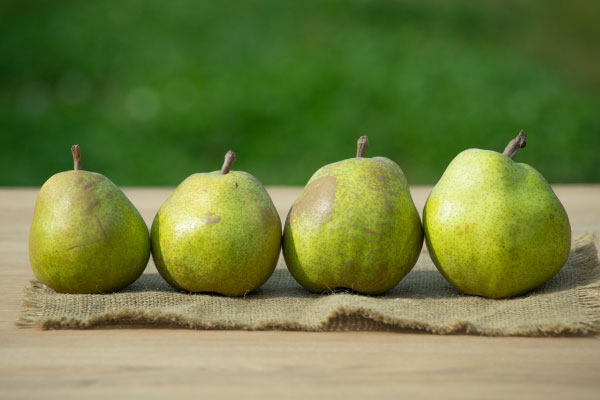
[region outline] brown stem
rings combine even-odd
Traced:
[[[522,129],[516,138],[512,139],[508,144],[502,154],[509,157],[514,160],[514,159],[518,152],[520,148],[526,147],[526,139],[527,135]]]
[[[220,173],[222,174],[226,174],[230,172],[232,166],[236,159],[236,155],[233,151],[229,150],[226,154],[225,156],[224,163],[221,169]]]
[[[365,154],[368,146],[368,136],[362,136],[358,139],[357,144],[357,153],[356,158],[360,158],[364,157]]]
[[[74,170],[81,170],[81,157],[80,148],[78,144],[71,146],[71,151],[73,156],[74,164]]]

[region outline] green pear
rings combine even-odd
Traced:
[[[385,157],[363,158],[369,141],[364,135],[358,142],[357,157],[330,164],[321,168],[311,177],[303,191],[290,210],[285,224],[283,242],[283,253],[288,269],[297,281],[309,291],[318,292],[346,289],[365,294],[382,294],[394,287],[412,268],[417,261],[423,242],[423,230],[419,216],[411,197],[404,173],[396,163]]]
[[[526,135],[522,130],[517,137],[510,142],[503,154],[487,150],[471,149],[461,152],[449,165],[427,200],[424,210],[424,224],[427,244],[432,260],[443,275],[454,287],[464,293],[492,298],[504,298],[518,295],[534,289],[554,276],[566,262],[570,251],[571,235],[570,223],[566,211],[543,176],[529,165],[512,161],[520,148],[525,147]]]
[[[230,151],[225,155],[225,163],[220,171],[193,174],[182,182],[160,208],[154,220],[151,231],[152,252],[154,261],[159,272],[168,283],[178,290],[194,292],[210,292],[230,296],[242,296],[256,289],[270,277],[278,261],[281,244],[281,221],[273,203],[261,182],[249,173],[230,170],[236,155]]]
[[[134,282],[143,272],[149,259],[150,247],[148,228],[137,210],[120,189],[103,175],[81,170],[80,152],[79,145],[71,147],[75,165],[74,170],[55,174],[44,183],[37,198],[29,240],[30,262],[35,276],[43,283],[59,292],[68,293],[102,293],[120,290]]]

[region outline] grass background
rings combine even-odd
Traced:
[[[402,166],[411,184],[435,183],[453,157],[461,150],[472,147],[500,150],[522,128],[529,133],[528,147],[519,153],[518,160],[533,165],[552,182],[599,182],[600,116],[600,3],[581,0],[507,1],[325,0],[305,2],[280,0],[180,1],[121,1],[4,1],[0,3],[0,185],[40,185],[52,174],[72,167],[69,145],[80,143],[84,169],[101,172],[119,185],[175,185],[192,173],[219,169],[225,152],[231,148],[239,154],[235,169],[248,171],[267,184],[303,185],[321,165],[354,156],[356,137],[367,133],[371,139],[368,154],[388,156]]]

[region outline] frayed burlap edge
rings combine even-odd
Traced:
[[[166,313],[161,310],[146,310],[124,309],[117,312],[112,311],[85,319],[67,318],[49,318],[44,315],[43,293],[51,290],[37,280],[32,280],[29,286],[25,288],[21,311],[15,323],[18,327],[37,327],[43,329],[80,329],[110,327],[159,327],[225,330],[280,330],[303,331],[375,331],[422,332],[438,334],[469,334],[489,336],[573,336],[592,335],[600,332],[600,268],[594,235],[586,234],[576,238],[569,260],[571,265],[578,270],[578,286],[574,289],[580,305],[585,311],[586,318],[578,323],[569,325],[559,323],[528,327],[518,326],[500,329],[483,328],[475,326],[468,321],[458,321],[441,326],[385,316],[376,311],[363,308],[350,308],[342,306],[322,318],[320,323],[314,325],[275,320],[254,324],[198,322],[174,313]]]

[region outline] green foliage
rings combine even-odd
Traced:
[[[119,185],[176,185],[193,172],[219,170],[225,152],[231,148],[239,155],[234,169],[247,170],[267,184],[304,184],[313,172],[326,163],[354,156],[356,137],[368,133],[371,145],[367,154],[387,156],[400,164],[411,183],[436,183],[451,159],[462,149],[474,147],[500,150],[522,128],[529,132],[528,148],[518,154],[518,160],[532,164],[552,182],[599,182],[598,153],[600,146],[600,57],[596,48],[600,30],[597,23],[598,6],[591,2],[532,2],[510,1],[470,2],[367,0],[326,0],[307,2],[274,0],[200,1],[1,2],[0,11],[0,185],[40,185],[54,172],[71,168],[70,144],[81,144],[83,168],[103,173]]]

